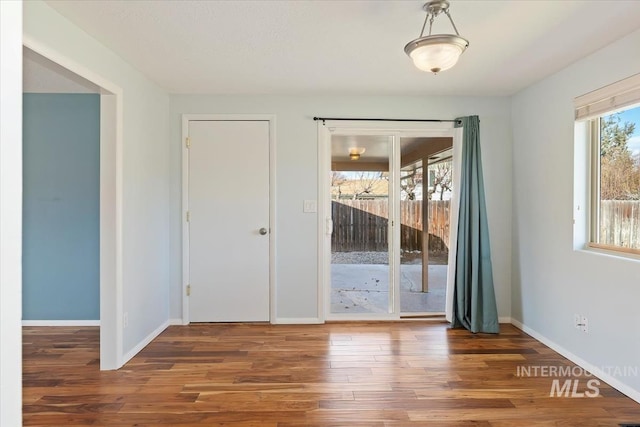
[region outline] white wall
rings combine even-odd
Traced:
[[[565,352],[596,367],[615,366],[639,366],[640,344],[640,317],[637,310],[640,297],[640,260],[632,260],[573,249],[574,187],[574,129],[573,98],[639,72],[640,68],[640,30],[622,39],[515,95],[512,100],[513,156],[513,262],[512,317]],[[622,384],[621,390],[640,398],[640,376],[617,377]],[[585,315],[589,318],[589,334],[584,334],[573,327],[573,313]],[[585,221],[576,221],[577,227],[583,227]],[[575,229],[580,234],[585,230]]]
[[[162,329],[167,324],[169,316],[168,280],[169,246],[168,232],[169,222],[168,124],[169,98],[167,94],[107,48],[99,43],[41,1],[30,1],[24,3],[24,33],[26,38],[67,59],[118,86],[122,89],[123,111],[123,205],[122,209],[123,225],[123,263],[122,267],[124,312],[128,312],[128,327],[123,330],[123,354],[129,353],[154,332]]]
[[[22,422],[22,387],[21,284],[21,273],[22,147],[22,2],[0,2],[0,94],[0,154],[0,337],[0,426],[20,426]]]
[[[218,96],[174,95],[171,99],[171,266],[171,318],[180,318],[182,297],[181,268],[181,114],[192,113],[243,114],[276,114],[276,154],[277,276],[277,319],[317,318],[317,214],[302,213],[303,199],[317,199],[317,128],[313,116],[342,117],[430,118],[451,119],[460,116],[476,114],[480,116],[481,137],[496,291],[500,316],[510,317],[511,243],[511,154],[510,104],[508,98],[426,97],[317,96],[303,97],[285,96]]]

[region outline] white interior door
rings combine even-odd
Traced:
[[[216,322],[269,321],[269,294],[269,121],[189,121],[190,148],[189,153],[189,265],[191,292],[189,304],[190,320],[194,322]]]

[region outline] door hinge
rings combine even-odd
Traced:
[[[187,211],[186,214],[186,221],[189,222],[190,222],[190,211]]]
[[[186,142],[186,148],[190,148],[191,146],[191,141],[190,137],[186,137],[185,144]]]
[[[186,295],[189,296],[191,295],[191,285],[187,285],[186,290]]]

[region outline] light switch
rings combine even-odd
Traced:
[[[306,213],[313,213],[317,212],[317,201],[315,200],[304,200],[303,208],[303,212]]]

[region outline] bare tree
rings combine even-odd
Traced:
[[[601,158],[601,182],[601,200],[640,200],[640,156],[634,156],[628,147],[628,142],[635,130],[635,123],[626,122],[622,123],[619,113],[601,119],[601,142],[600,146]]]
[[[429,166],[429,171],[433,173],[433,184],[429,190],[429,199],[438,190],[440,194],[440,200],[443,200],[443,196],[445,191],[452,190],[452,161],[448,161],[442,162]]]
[[[640,166],[632,155],[622,155],[618,156],[601,156],[601,195],[600,193],[601,200],[640,200]]]
[[[415,200],[416,196],[415,191],[418,185],[422,184],[423,180],[423,168],[417,168],[409,174],[407,176],[401,177],[401,189],[406,195],[406,200]]]
[[[336,199],[340,199],[342,193],[341,186],[347,181],[347,177],[341,172],[335,171],[331,171],[331,192],[333,196],[334,194]]]
[[[353,181],[355,185],[354,184],[353,198],[354,200],[362,198],[365,195],[372,194],[373,191],[378,183],[386,179],[388,179],[383,172],[359,171],[356,177]]]

